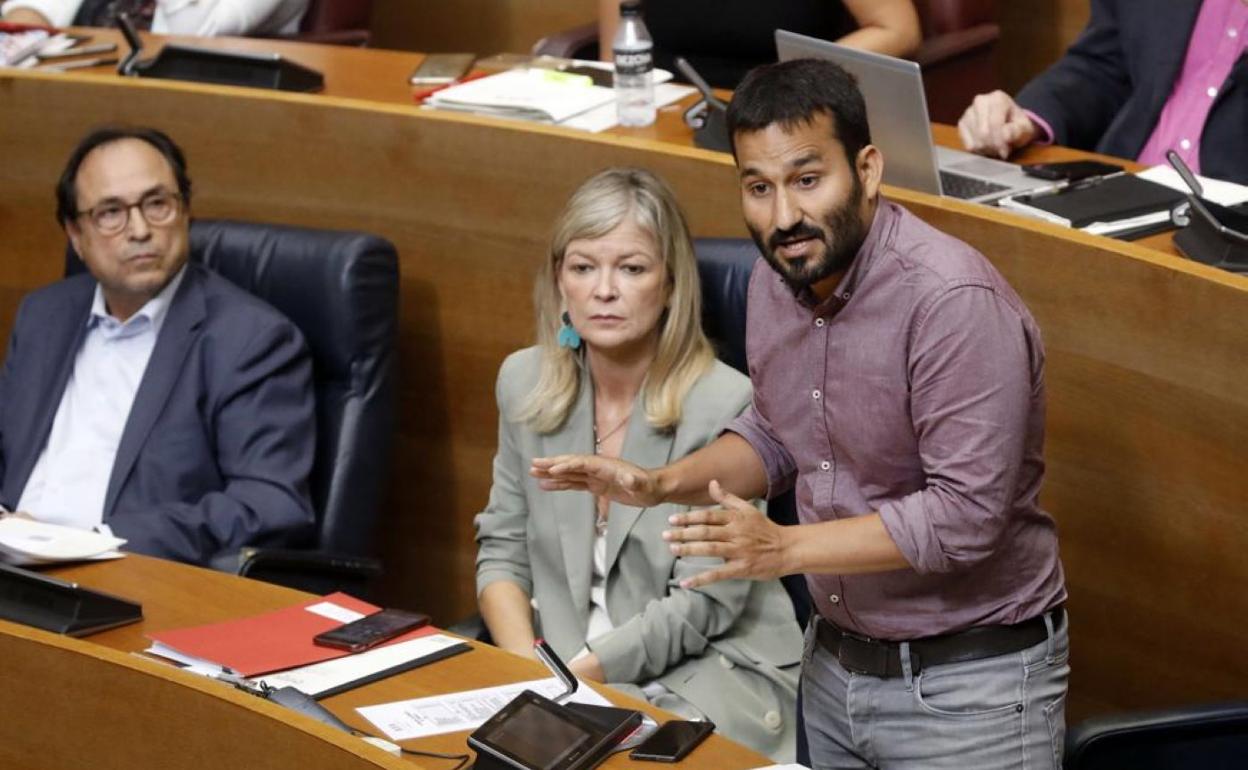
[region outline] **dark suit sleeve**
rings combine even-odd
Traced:
[[[1053,129],[1055,143],[1085,149],[1095,148],[1115,117],[1131,97],[1132,85],[1124,46],[1130,43],[1125,41],[1118,19],[1117,3],[1112,0],[1092,0],[1090,21],[1080,36],[1057,63],[1031,81],[1019,94],[1016,101],[1023,107],[1041,116]]]
[[[315,520],[308,494],[308,477],[312,466],[315,446],[314,400],[310,362],[304,343],[292,325],[283,321],[254,329],[234,361],[224,361],[208,373],[214,383],[209,397],[210,433],[214,436],[217,470],[224,484],[220,490],[207,493],[195,502],[164,504],[110,521],[114,533],[129,540],[126,549],[189,562],[204,563],[217,553],[236,550],[243,546],[281,542],[308,531]]]
[[[17,365],[18,349],[18,326],[16,322],[9,341],[3,365],[0,369],[0,486],[0,503],[11,510],[16,507],[17,499],[9,500],[11,493],[6,482],[8,465],[7,448],[5,431],[7,424],[9,401],[7,390],[10,386],[13,370]]]

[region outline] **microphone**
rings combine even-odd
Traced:
[[[571,671],[544,639],[539,638],[535,640],[534,647],[537,656],[543,663],[563,684],[565,691],[552,699],[555,703],[560,703],[577,691],[580,683]]]

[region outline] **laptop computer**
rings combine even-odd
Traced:
[[[883,153],[885,160],[883,181],[890,185],[987,204],[1002,197],[1053,184],[1049,181],[1026,176],[1018,165],[957,150],[934,146],[920,69],[918,63],[848,47],[783,30],[776,30],[775,37],[780,62],[804,57],[833,61],[855,76],[866,103],[873,142]]]

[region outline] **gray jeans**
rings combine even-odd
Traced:
[[[814,770],[854,769],[913,770],[1060,770],[1064,735],[1064,710],[1069,672],[1068,636],[1065,622],[1045,641],[1021,652],[974,661],[934,666],[910,677],[880,678],[850,672],[813,640],[813,627],[807,629],[806,652],[802,673],[802,698],[806,731]]]

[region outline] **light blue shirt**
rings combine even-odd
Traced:
[[[17,509],[47,522],[87,529],[100,528],[108,485],[120,441],[136,395],[170,305],[186,271],[185,265],[165,288],[123,323],[108,313],[101,288],[97,285],[83,343],[78,351],[47,441],[23,490]]]

